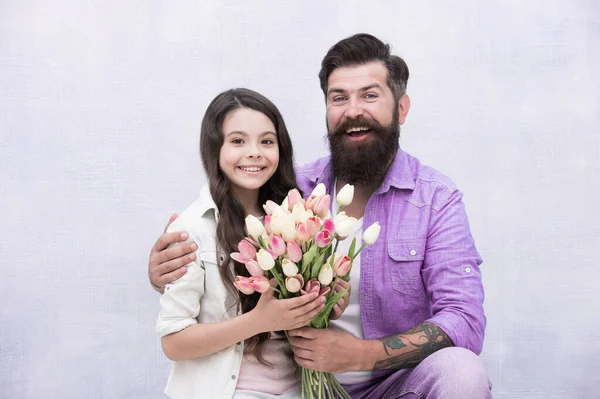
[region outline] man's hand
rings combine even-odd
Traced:
[[[350,334],[336,328],[331,327],[324,329],[315,329],[306,327],[288,331],[289,339],[293,347],[294,356],[297,363],[303,367],[315,370],[336,373],[340,373],[359,370],[363,369],[363,365],[357,363],[362,361],[360,353],[360,345],[368,341],[361,340]]]
[[[166,232],[171,223],[177,218],[177,214],[173,214],[166,225],[163,233],[156,242],[152,248],[149,258],[149,264],[148,268],[149,278],[153,288],[162,293],[166,284],[176,280],[185,274],[186,270],[186,265],[196,259],[195,251],[197,247],[196,243],[190,242],[168,248],[170,244],[180,242],[184,242],[188,237],[187,233],[174,232],[168,233]]]
[[[347,292],[338,300],[334,306],[331,314],[330,315],[330,320],[335,320],[339,318],[347,307],[349,303],[349,299],[351,287],[349,281],[348,282],[340,278],[336,278],[336,284],[333,291],[334,291],[333,295],[334,295],[340,292],[344,289],[347,289]]]

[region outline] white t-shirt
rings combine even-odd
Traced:
[[[360,310],[360,254],[354,259],[350,273],[350,279],[351,289],[350,293],[349,304],[342,315],[339,319],[330,321],[330,326],[336,327],[353,335],[360,339],[364,339],[364,334]],[[356,238],[355,252],[362,244],[362,234],[363,218],[359,218],[353,232],[345,239],[340,242],[336,252],[342,254],[347,254],[353,239]],[[335,375],[338,381],[342,384],[354,384],[366,381],[371,380],[372,376],[372,371],[354,371]],[[332,207],[333,215],[336,215],[339,208],[334,195],[332,195]]]

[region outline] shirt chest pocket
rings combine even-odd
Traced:
[[[423,297],[425,293],[421,273],[425,253],[426,239],[418,238],[412,238],[410,239],[400,239],[388,241],[388,252],[390,259],[390,277],[393,290],[412,297]]]
[[[222,301],[228,296],[228,292],[222,281],[217,262],[217,258],[220,254],[214,250],[205,250],[200,253],[200,259],[205,271],[205,291],[204,295],[208,298],[215,299]]]

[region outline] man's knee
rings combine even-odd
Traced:
[[[430,379],[433,391],[438,393],[442,397],[460,397],[483,398],[491,398],[491,385],[480,358],[472,352],[463,348],[451,347],[442,349],[427,357],[419,366],[422,372]]]

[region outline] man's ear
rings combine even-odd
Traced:
[[[403,94],[400,98],[398,102],[398,107],[399,123],[400,125],[404,124],[405,121],[407,116],[410,109],[410,99],[408,95],[407,94]]]

